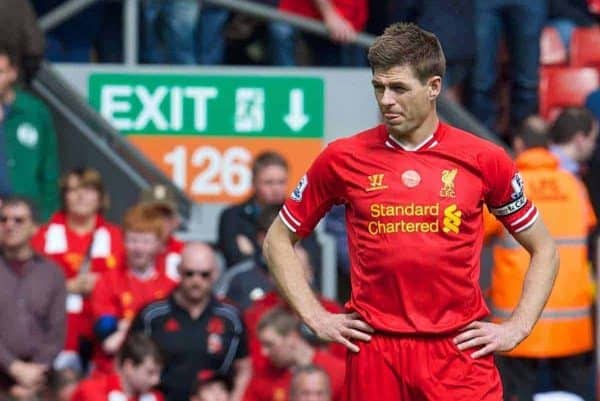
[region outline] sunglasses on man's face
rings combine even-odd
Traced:
[[[5,224],[10,221],[14,222],[15,224],[20,225],[24,223],[27,219],[26,217],[22,216],[13,217],[7,216],[0,216],[0,223]]]
[[[186,270],[182,270],[182,276],[186,278],[190,278],[195,276],[199,276],[204,279],[207,279],[211,277],[212,273],[212,271],[202,271]]]

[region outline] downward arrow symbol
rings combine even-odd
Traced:
[[[289,126],[292,131],[297,132],[301,130],[308,123],[310,119],[304,112],[304,93],[302,89],[295,88],[290,91],[289,100],[290,107],[289,112],[284,118],[285,123]]]

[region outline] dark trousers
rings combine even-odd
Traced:
[[[592,379],[593,356],[591,352],[567,357],[543,359],[496,356],[496,362],[502,378],[504,394],[504,401],[533,401],[533,395],[538,391],[538,376],[545,363],[548,368],[551,378],[552,390],[560,390],[576,394],[587,401],[595,400],[590,383]]]

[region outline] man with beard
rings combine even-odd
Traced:
[[[161,387],[168,401],[188,399],[195,377],[204,372],[213,372],[220,375],[233,375],[232,401],[236,401],[240,399],[251,376],[250,360],[247,356],[246,335],[242,321],[237,310],[216,300],[211,294],[213,285],[218,275],[217,263],[214,252],[207,244],[199,243],[187,243],[182,253],[182,259],[178,269],[181,280],[178,286],[167,299],[149,304],[138,314],[131,327],[132,331],[142,331],[157,342],[166,356],[166,362],[161,381]]]

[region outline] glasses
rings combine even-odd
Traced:
[[[204,279],[207,279],[211,277],[212,273],[212,271],[200,271],[186,270],[182,270],[182,273],[183,277],[188,278],[195,277],[193,276],[198,276]]]
[[[14,222],[15,224],[20,225],[24,223],[27,219],[26,217],[20,216],[14,217],[4,216],[0,216],[0,223],[5,224],[10,221]]]

